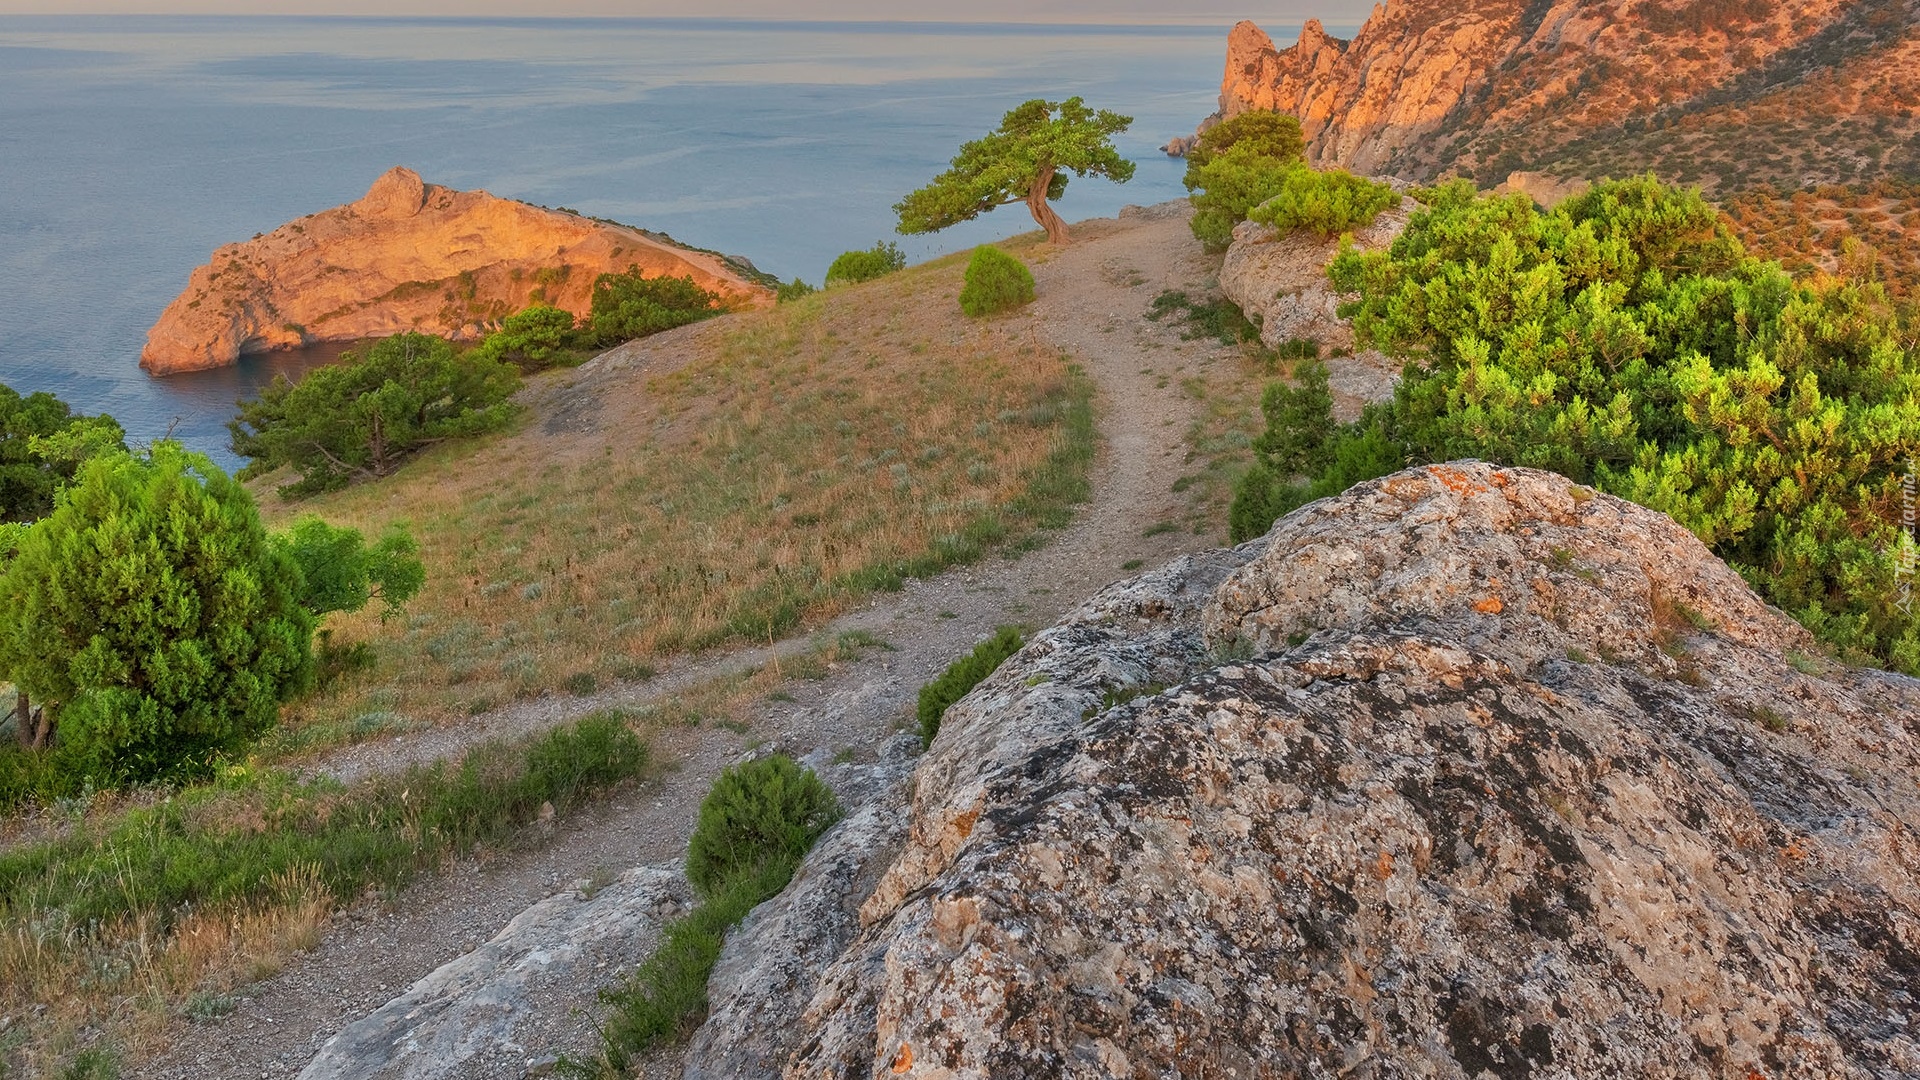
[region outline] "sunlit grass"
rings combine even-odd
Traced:
[[[594,430],[548,433],[538,410],[522,430],[475,447],[441,448],[388,480],[268,512],[276,517],[307,511],[372,530],[395,518],[411,522],[429,570],[428,585],[403,617],[383,624],[372,612],[338,619],[334,640],[371,644],[377,661],[291,709],[276,747],[292,752],[446,720],[549,691],[579,693],[646,675],[665,656],[737,642],[769,642],[830,616],[858,598],[1067,521],[1070,503],[1084,498],[1093,445],[1088,383],[1060,354],[1040,348],[1019,319],[979,324],[958,314],[959,260],[944,261],[736,319],[703,342],[699,356],[667,375],[569,371],[545,385],[551,398],[590,415]]]

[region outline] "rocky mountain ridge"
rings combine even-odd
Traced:
[[[361,200],[292,221],[262,236],[219,248],[151,327],[140,366],[157,375],[231,365],[241,354],[361,339],[414,330],[460,339],[476,339],[488,325],[538,300],[583,316],[588,310],[595,277],[637,266],[647,275],[684,275],[742,307],[771,304],[772,290],[753,278],[751,266],[672,244],[642,230],[493,196],[483,191],[464,192],[424,183],[414,171],[399,166],[380,176]]]
[[[1920,682],[1814,658],[1806,635],[1670,519],[1549,474],[1466,462],[1407,470],[1300,509],[1240,549],[1194,555],[1108,590],[1043,634],[948,712],[939,734],[877,823],[858,813],[825,840],[787,892],[755,913],[727,945],[688,1077],[1238,1076],[1651,1077],[1891,1078],[1920,1072],[1920,850]]]
[[[1300,117],[1314,163],[1421,180],[1462,172],[1489,185],[1517,169],[1594,179],[1653,168],[1667,178],[1735,189],[1763,181],[1790,186],[1920,174],[1920,154],[1911,143],[1920,130],[1920,3],[1915,0],[1698,0],[1675,6],[1636,0],[1491,0],[1466,6],[1428,0],[1379,3],[1351,42],[1330,37],[1316,19],[1307,22],[1297,42],[1281,49],[1254,22],[1242,21],[1230,31],[1217,118],[1256,108],[1284,111]]]

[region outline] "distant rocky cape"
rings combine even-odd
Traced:
[[[646,275],[686,276],[741,307],[769,304],[773,296],[744,261],[684,248],[642,230],[471,191],[465,192],[425,183],[414,171],[398,166],[378,178],[363,199],[301,218],[247,242],[225,245],[192,274],[185,290],[167,307],[149,332],[140,365],[155,375],[228,366],[244,354],[374,337],[414,330],[461,339],[477,338],[490,323],[539,300],[581,315],[588,313],[593,282],[599,274],[637,267]]]
[[[1251,110],[1277,110],[1300,117],[1313,164],[1417,180],[1462,173],[1489,184],[1523,168],[1592,179],[1650,169],[1711,188],[1740,188],[1755,183],[1848,183],[1888,176],[1920,177],[1920,61],[1920,0],[1703,0],[1658,4],[1640,0],[1394,0],[1378,5],[1351,41],[1329,36],[1317,20],[1308,20],[1296,44],[1279,48],[1254,22],[1242,21],[1230,30],[1218,112],[1201,126]],[[1175,139],[1167,151],[1183,154],[1191,139]]]

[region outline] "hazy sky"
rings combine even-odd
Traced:
[[[810,19],[1065,22],[1125,22],[1224,23],[1247,17],[1263,24],[1283,25],[1314,17],[1330,24],[1358,24],[1370,12],[1373,0],[1287,0],[1243,6],[1228,0],[1201,0],[1185,3],[1156,0],[833,0],[795,4],[790,0],[556,0],[532,5],[523,0],[0,0],[0,14],[262,14],[540,16],[712,17]]]

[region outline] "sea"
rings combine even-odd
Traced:
[[[1117,144],[1139,167],[1129,184],[1076,178],[1058,207],[1069,222],[1182,196],[1182,165],[1157,149],[1215,108],[1228,25],[1117,26],[763,22],[690,20],[0,16],[0,381],[20,392],[53,391],[80,412],[115,415],[136,445],[169,435],[235,468],[225,426],[237,404],[280,372],[295,377],[339,350],[262,354],[225,370],[152,378],[136,366],[148,327],[215,248],[359,197],[386,168],[404,163],[433,183],[581,211],[664,232],[692,245],[743,255],[771,274],[819,283],[834,255],[895,238],[913,262],[1035,228],[1018,204],[931,237],[895,237],[891,204],[941,170],[961,143],[991,130],[1005,111],[1026,99],[1075,97],[1135,118]]]

